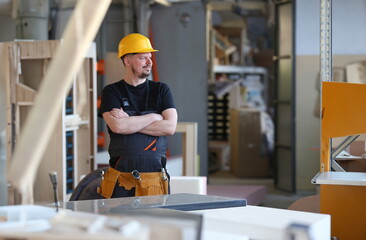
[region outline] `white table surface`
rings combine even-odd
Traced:
[[[362,186],[366,186],[366,173],[356,172],[322,172],[317,175],[316,175],[312,181],[315,184],[322,184],[341,185],[345,185]]]
[[[330,239],[331,233],[331,219],[330,215],[305,212],[256,206],[248,206],[242,207],[226,208],[206,210],[191,211],[191,213],[196,213],[203,214],[203,239],[205,239],[205,232],[217,232],[231,234],[238,236],[248,237],[250,239],[257,239],[286,240],[288,236],[288,227],[292,224],[299,224],[307,227],[307,231],[301,231],[304,232],[296,236],[295,240],[303,240],[308,239],[306,235],[308,233],[312,235],[312,240],[319,240]]]

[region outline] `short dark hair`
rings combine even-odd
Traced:
[[[124,60],[124,58],[128,55],[135,55],[139,53],[128,53],[120,57],[121,61],[122,60],[123,65],[125,65]]]

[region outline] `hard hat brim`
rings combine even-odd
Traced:
[[[125,55],[135,53],[137,54],[140,53],[156,52],[160,51],[159,50],[153,49],[145,49],[147,50],[132,51],[120,52],[118,56],[120,58]]]

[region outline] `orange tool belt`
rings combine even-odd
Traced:
[[[118,181],[120,187],[124,187],[126,190],[130,190],[135,187],[135,196],[161,195],[168,194],[168,180],[164,172],[153,172],[139,173],[140,179],[136,179],[131,172],[121,172],[113,168],[108,168],[102,180],[100,185],[97,190],[99,194],[106,198],[110,198],[112,196],[115,186]]]

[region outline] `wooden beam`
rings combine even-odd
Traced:
[[[6,93],[7,99],[7,128],[6,126],[7,132],[7,159],[11,159],[16,139],[16,129],[15,131],[16,124],[15,119],[16,109],[15,82],[18,82],[19,78],[18,72],[20,71],[20,62],[16,59],[19,59],[19,50],[16,46],[12,45],[8,45],[8,49],[9,59],[10,63],[9,64],[10,69],[8,77],[6,79],[6,86],[7,95]],[[11,168],[8,161],[7,166],[8,170]]]

